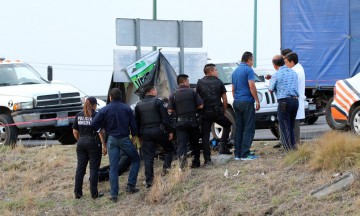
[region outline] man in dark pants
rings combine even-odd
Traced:
[[[285,150],[287,151],[296,149],[296,145],[294,132],[295,120],[297,113],[299,103],[298,100],[299,95],[298,90],[298,77],[296,72],[284,65],[285,63],[283,57],[280,55],[275,55],[272,61],[274,68],[278,71],[271,77],[269,89],[270,92],[275,92],[278,100],[278,118],[280,126],[281,134],[281,140]]]
[[[117,203],[119,189],[118,172],[118,168],[120,157],[120,151],[124,151],[130,159],[131,164],[126,191],[128,193],[135,193],[139,191],[136,187],[138,173],[140,166],[140,157],[133,143],[137,134],[137,129],[134,115],[130,107],[127,105],[121,102],[122,95],[120,90],[118,88],[114,88],[109,91],[110,99],[110,103],[100,110],[93,120],[92,125],[96,131],[100,131],[103,124],[108,135],[107,146],[107,152],[109,157],[110,167],[110,171],[109,176],[110,180],[111,194],[110,200]],[[131,141],[129,137],[131,131],[132,139]]]
[[[166,151],[165,155],[163,167],[163,174],[167,173],[171,167],[172,160],[172,156],[174,151],[174,147],[171,141],[173,138],[173,133],[171,130],[170,119],[167,111],[162,100],[156,97],[157,91],[155,87],[150,85],[144,87],[145,96],[143,100],[137,103],[135,110],[136,120],[138,128],[140,128],[139,136],[142,142],[141,147],[145,168],[146,188],[152,187],[154,176],[154,168],[153,168],[156,145],[157,143]]]
[[[197,94],[195,90],[190,88],[188,77],[185,73],[177,76],[178,89],[174,93],[170,95],[168,109],[168,111],[172,113],[175,112],[177,117],[176,128],[176,134],[178,146],[178,156],[180,165],[180,169],[184,169],[187,163],[187,145],[189,142],[192,150],[193,158],[191,167],[196,168],[200,167],[200,148],[199,143],[200,133],[199,126],[197,118],[197,110],[203,108],[203,102],[199,95]]]
[[[253,64],[253,53],[246,51],[242,56],[241,62],[237,68],[234,71],[232,75],[232,92],[234,99],[233,105],[235,113],[236,128],[235,135],[235,160],[254,160],[259,157],[251,154],[250,153],[250,148],[254,137],[255,131],[255,110],[260,110],[260,105],[255,84],[254,77],[254,72],[252,68]]]
[[[197,91],[203,100],[204,104],[202,115],[202,126],[201,124],[202,132],[202,144],[204,159],[205,160],[204,165],[212,165],[210,147],[209,141],[211,129],[211,127],[214,122],[222,126],[223,128],[222,136],[219,143],[220,147],[219,154],[232,154],[226,146],[229,136],[230,131],[231,123],[225,114],[227,107],[227,100],[226,91],[225,87],[223,83],[218,77],[218,73],[215,64],[206,64],[204,68],[204,72],[205,76],[203,78],[198,80],[196,88]]]

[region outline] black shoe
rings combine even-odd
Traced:
[[[104,193],[100,193],[102,192],[98,193],[94,196],[91,197],[94,199],[99,198],[104,196]]]
[[[126,189],[126,193],[132,194],[135,193],[139,192],[139,189],[138,189],[133,186],[127,186]]]
[[[171,169],[163,168],[162,173],[161,171],[161,176],[165,176],[165,175],[169,174],[170,170]]]
[[[276,144],[272,147],[275,148],[281,148],[282,147],[281,143],[277,143],[279,144]]]
[[[82,197],[83,196],[77,195],[75,195],[75,199],[81,199]]]
[[[199,168],[200,167],[200,163],[192,163],[191,166],[192,169]]]
[[[207,167],[212,166],[215,164],[211,161],[205,161],[203,165],[203,167]]]
[[[110,198],[108,199],[114,203],[115,203],[119,200],[118,199],[117,197],[108,197]]]
[[[232,155],[232,152],[227,148],[222,148],[224,149],[220,149],[219,154],[223,154]]]
[[[146,188],[151,188],[152,186],[152,184],[150,183],[146,183],[146,187],[145,185]]]

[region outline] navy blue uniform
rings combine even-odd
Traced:
[[[168,110],[175,110],[177,118],[176,129],[176,134],[178,146],[178,155],[181,169],[185,168],[187,161],[186,154],[187,156],[187,146],[189,142],[192,151],[193,159],[191,167],[195,168],[200,166],[200,148],[199,144],[200,132],[199,126],[197,118],[197,107],[203,105],[203,102],[199,95],[192,89],[185,86],[180,85],[176,91],[169,97],[169,101]]]
[[[221,80],[213,76],[206,76],[198,80],[197,84],[196,89],[199,94],[204,101],[204,106],[202,114],[202,125],[201,125],[203,156],[204,156],[205,164],[211,162],[211,154],[209,141],[210,137],[211,127],[213,123],[217,123],[223,127],[223,130],[221,139],[221,143],[226,143],[229,137],[231,123],[228,118],[224,114],[224,110],[222,100],[221,102],[222,95],[226,93],[225,87]]]
[[[171,168],[172,156],[174,151],[174,147],[171,141],[169,141],[169,133],[172,132],[169,115],[165,107],[163,101],[151,95],[146,95],[144,99],[138,103],[135,108],[136,122],[139,129],[140,127],[139,136],[142,140],[142,151],[145,168],[146,183],[148,187],[152,186],[153,182],[154,175],[154,171],[153,167],[156,144],[159,144],[165,151],[165,155],[163,167],[164,171]]]
[[[77,165],[75,180],[75,187],[74,192],[76,198],[81,198],[83,195],[82,188],[84,176],[86,172],[87,163],[89,162],[90,166],[90,188],[91,196],[95,199],[98,195],[98,191],[97,187],[98,183],[98,173],[101,161],[101,156],[102,152],[100,140],[96,139],[97,133],[93,129],[91,125],[93,117],[97,114],[94,110],[91,117],[85,117],[83,111],[76,115],[74,123],[72,128],[79,132],[79,138],[76,149],[78,162]]]

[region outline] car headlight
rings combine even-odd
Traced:
[[[33,102],[21,102],[17,103],[14,103],[13,108],[14,111],[17,111],[27,109],[33,109]]]
[[[258,100],[259,98],[259,101],[260,105],[263,99],[263,97],[261,93],[259,92],[257,92]]]

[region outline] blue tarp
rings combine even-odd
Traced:
[[[281,0],[281,49],[289,48],[298,53],[299,61],[305,69],[306,81],[306,87],[321,87],[334,86],[337,80],[351,77],[359,72],[360,56],[360,0]]]

